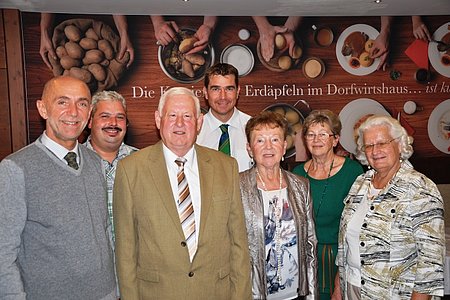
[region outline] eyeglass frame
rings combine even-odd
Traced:
[[[320,132],[322,133],[305,133],[304,138],[308,141],[313,141],[317,136],[317,139],[321,141],[325,141],[329,139],[330,137],[334,137],[337,135],[333,133],[324,132]]]
[[[361,150],[365,152],[372,151],[375,147],[376,146],[381,149],[385,149],[387,146],[388,145],[393,141],[400,138],[401,137],[397,137],[395,138],[390,139],[392,140],[377,143],[365,145],[365,144],[361,146]]]

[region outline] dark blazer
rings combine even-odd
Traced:
[[[238,168],[235,160],[217,151],[195,145],[200,179],[201,199],[200,227],[197,251],[191,264],[188,251],[183,242],[184,238],[164,159],[162,141],[154,145],[141,150],[119,162],[116,174],[114,192],[114,215],[116,238],[116,260],[121,296],[122,300],[135,299],[234,299],[238,300],[251,299],[250,268],[246,230],[239,186]]]

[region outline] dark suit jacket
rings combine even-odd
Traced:
[[[120,161],[117,168],[114,191],[114,215],[116,238],[116,260],[121,296],[122,300],[135,299],[213,299],[236,300],[251,299],[250,266],[247,238],[242,204],[240,196],[237,164],[235,160],[217,151],[195,145],[200,179],[201,201],[200,228],[198,242],[198,249],[191,264],[189,258],[188,249],[184,245],[184,236],[172,192],[163,153],[162,141],[154,145],[143,149]]]

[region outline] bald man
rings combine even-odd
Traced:
[[[80,80],[66,76],[51,79],[45,86],[41,99],[36,101],[40,116],[46,121],[45,131],[36,141],[4,159],[0,165],[0,299],[115,299],[115,283],[112,254],[107,228],[108,218],[106,203],[106,184],[102,172],[100,159],[94,152],[79,144],[77,139],[88,122],[91,106],[91,96],[88,86]]]

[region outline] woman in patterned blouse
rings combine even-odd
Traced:
[[[341,218],[337,261],[339,272],[336,278],[336,288],[331,299],[429,299],[433,296],[443,296],[444,281],[443,276],[443,268],[445,245],[443,210],[443,200],[435,184],[424,175],[414,170],[408,159],[413,154],[412,139],[396,119],[385,116],[371,116],[357,129],[357,158],[363,164],[369,165],[369,170],[357,178],[345,200],[345,207]]]

